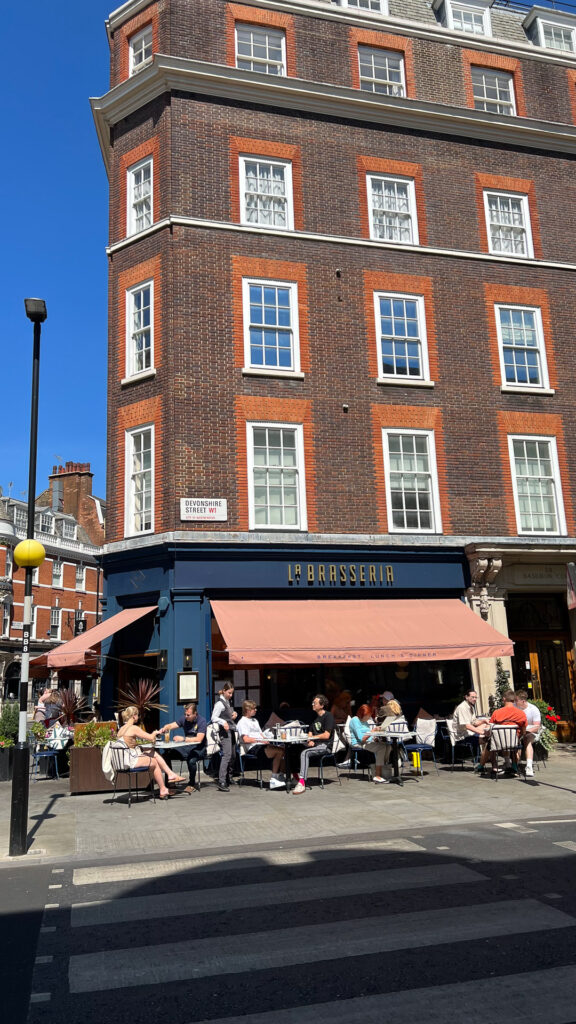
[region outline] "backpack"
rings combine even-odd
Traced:
[[[220,732],[218,724],[210,722],[207,726],[206,733],[206,743],[204,755],[206,757],[210,757],[221,750]]]

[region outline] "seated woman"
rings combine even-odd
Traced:
[[[164,785],[163,772],[166,774],[168,783],[185,782],[185,778],[174,773],[160,755],[156,752],[148,754],[141,751],[138,740],[143,740],[152,744],[161,730],[155,730],[151,733],[147,733],[136,724],[140,714],[136,707],[130,706],[123,710],[121,714],[123,725],[118,731],[117,738],[123,740],[130,752],[130,762],[133,767],[152,767],[154,778],[158,786],[160,799],[166,799],[169,795],[169,789]]]
[[[402,709],[398,701],[394,699],[390,699],[378,709],[377,716],[378,726],[380,730],[384,730],[389,729],[391,725],[396,725],[402,722],[408,728],[405,717],[403,714]],[[388,760],[391,748],[391,745],[386,743],[387,751],[386,760]],[[404,757],[399,757],[399,763],[406,758]]]
[[[353,750],[365,753],[375,760],[375,773],[372,780],[376,783],[383,783],[387,781],[383,777],[383,766],[386,755],[389,749],[389,744],[383,743],[376,738],[377,730],[374,725],[369,705],[363,704],[358,708],[357,715],[350,720],[349,727]],[[365,749],[367,744],[371,744],[372,750]]]

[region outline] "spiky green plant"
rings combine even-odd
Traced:
[[[141,727],[145,729],[145,720],[150,711],[155,710],[163,711],[167,709],[167,705],[159,703],[156,699],[160,692],[160,687],[154,680],[141,678],[136,683],[132,683],[123,691],[119,691],[117,705],[120,710],[133,706],[138,709]]]

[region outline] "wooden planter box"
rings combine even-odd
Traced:
[[[13,756],[14,748],[6,748],[4,749],[0,749],[0,782],[12,781]]]
[[[102,749],[98,747],[82,747],[76,748],[72,745],[69,749],[70,761],[70,771],[69,776],[70,794],[106,792],[113,792],[114,787],[103,774],[101,766],[102,758]],[[128,791],[128,777],[123,775],[118,781],[117,791]],[[138,785],[140,789],[144,789],[149,780],[145,774],[139,776]],[[134,777],[132,781],[135,790]]]

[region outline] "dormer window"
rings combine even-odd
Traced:
[[[523,26],[528,37],[534,45],[558,51],[572,53],[576,52],[576,16],[570,14],[541,7],[533,7],[524,21]]]
[[[381,14],[388,15],[388,0],[331,0],[332,3],[342,7],[369,13]]]
[[[152,26],[149,25],[131,37],[129,41],[130,63],[130,74],[133,74],[151,62],[153,54],[153,33]]]
[[[54,531],[54,521],[52,516],[46,513],[40,513],[38,523],[38,529],[40,533],[47,534],[52,534]]]
[[[69,520],[62,520],[62,535],[64,539],[72,540],[76,540],[76,524]]]
[[[432,5],[441,23],[448,29],[482,36],[491,35],[490,7],[490,0],[437,0]]]

